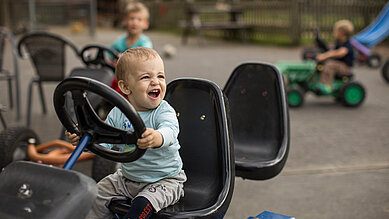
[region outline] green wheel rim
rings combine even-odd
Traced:
[[[295,106],[299,105],[300,104],[302,99],[300,94],[298,92],[294,91],[293,91],[289,93],[288,96],[288,101],[290,105]]]
[[[364,93],[362,89],[358,86],[350,86],[345,92],[345,99],[348,103],[352,104],[356,104],[359,103],[362,99],[364,95]]]

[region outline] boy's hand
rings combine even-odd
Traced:
[[[318,54],[316,57],[316,61],[319,62],[321,62],[325,60],[325,55],[321,54]]]
[[[141,137],[137,142],[137,146],[141,149],[153,148],[161,146],[163,142],[163,138],[160,132],[156,131],[155,130],[150,128],[146,128],[146,129],[141,136]]]
[[[79,142],[80,138],[78,135],[69,133],[70,132],[65,131],[65,134],[68,139],[73,146],[77,146]]]

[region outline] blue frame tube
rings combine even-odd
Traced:
[[[91,140],[91,136],[87,134],[83,136],[83,137],[80,141],[76,148],[68,159],[62,169],[71,170],[77,161],[81,154],[84,150],[90,141]]]

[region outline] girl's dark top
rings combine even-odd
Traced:
[[[340,49],[338,48],[344,47],[348,49],[348,52],[345,56],[335,59],[341,61],[345,63],[349,66],[351,67],[353,66],[354,56],[354,50],[352,44],[351,45],[350,40],[348,40],[342,44],[338,42],[336,42],[335,49]]]

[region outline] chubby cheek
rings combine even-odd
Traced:
[[[166,93],[166,89],[167,88],[161,90],[161,99],[164,99]]]

